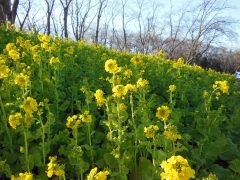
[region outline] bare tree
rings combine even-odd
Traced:
[[[55,0],[45,0],[47,7],[47,34],[48,36],[51,32],[51,16],[53,11],[54,3],[55,5]]]
[[[104,10],[107,6],[108,0],[99,0],[98,8],[97,19],[96,31],[95,36],[95,43],[98,43],[99,39],[99,29],[101,17]]]
[[[21,17],[17,14],[18,22],[19,20],[20,30],[22,30],[27,19],[29,15],[30,11],[32,7],[32,0],[28,0],[28,1],[19,5],[19,6],[23,8],[23,10],[25,13],[26,14]]]
[[[92,3],[92,0],[86,0],[88,1],[83,0],[79,2],[80,1],[76,0],[74,1],[76,2],[72,3],[71,12],[71,18],[73,34],[74,34],[76,40],[83,39],[86,31],[89,29],[93,21],[96,16],[96,13],[93,15],[92,16],[88,23],[87,21],[89,17],[89,12],[90,14],[91,10],[97,5]]]
[[[19,6],[19,0],[14,0],[12,4],[11,1],[12,0],[0,0],[0,23],[5,23],[3,22],[10,21],[13,25],[15,22],[15,21],[17,14],[18,4]]]
[[[64,11],[64,15],[63,19],[64,23],[64,37],[67,38],[68,38],[68,26],[67,28],[68,24],[67,22],[68,18],[68,14],[70,3],[73,1],[71,0],[60,0],[62,6]]]
[[[230,8],[226,5],[226,1],[214,0],[203,0],[203,2],[196,7],[193,11],[192,16],[193,17],[189,27],[188,27],[190,34],[190,41],[186,44],[188,45],[187,58],[187,62],[189,63],[193,63],[199,58],[209,49],[211,45],[215,42],[221,37],[229,37],[234,34],[230,28],[234,21],[228,17],[222,16],[222,12],[227,9]],[[189,25],[189,20],[188,23]]]

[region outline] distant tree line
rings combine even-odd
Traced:
[[[168,58],[175,59],[182,57],[190,64],[197,64],[207,68],[212,68],[221,71],[233,73],[240,64],[240,50],[231,51],[226,47],[219,45],[223,39],[231,40],[237,37],[236,33],[233,31],[236,21],[233,19],[224,15],[224,12],[230,8],[225,0],[198,0],[192,7],[190,0],[183,10],[174,8],[174,1],[169,0],[171,7],[164,7],[164,1],[158,0],[121,0],[117,1],[113,0],[46,0],[37,2],[33,0],[0,0],[0,22],[6,24],[7,20],[16,25],[22,30],[31,30],[36,32],[60,36],[64,38],[69,38],[79,40],[84,39],[88,41],[102,44],[108,47],[123,51],[154,54],[162,49],[167,53]],[[165,10],[165,15],[160,16],[159,12]]]

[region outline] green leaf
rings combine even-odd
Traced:
[[[231,161],[230,164],[229,168],[234,171],[234,172],[239,173],[240,176],[240,159],[235,159]]]

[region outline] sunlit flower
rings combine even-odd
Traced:
[[[146,80],[141,78],[139,78],[137,82],[137,88],[141,88],[139,87],[143,88],[149,84],[150,83]]]
[[[59,58],[57,57],[51,57],[50,59],[50,63],[51,65],[55,64],[60,63]]]
[[[21,113],[15,113],[14,115],[10,115],[8,120],[9,124],[12,128],[16,129],[18,125],[19,126],[20,125],[22,120],[22,116]]]
[[[25,99],[23,103],[23,107],[24,111],[28,114],[32,114],[33,112],[37,111],[38,106],[37,102],[34,98],[30,97],[27,97],[27,99]]]
[[[15,78],[15,84],[19,85],[21,87],[26,88],[29,84],[29,77],[25,75],[22,73],[18,74]]]
[[[214,91],[219,90],[223,93],[228,94],[229,94],[229,86],[227,81],[225,80],[223,81],[215,81],[215,84],[214,82],[213,87]]]
[[[92,121],[92,115],[89,114],[89,111],[85,111],[84,113],[80,115],[80,118],[82,122],[87,123],[93,122]]]
[[[68,116],[66,124],[67,128],[71,129],[75,129],[78,128],[81,122],[80,119],[78,119],[77,115],[73,115],[72,117],[70,116]]]
[[[104,92],[100,89],[98,89],[95,93],[94,95],[96,99],[97,104],[99,107],[103,106],[103,105],[105,101],[103,94],[104,96]]]
[[[165,58],[166,56],[166,52],[164,50],[160,50],[157,55],[162,58]]]
[[[170,123],[165,127],[164,133],[163,131],[163,135],[167,138],[166,139],[172,140],[170,141],[175,141],[179,139],[181,139],[181,134],[178,133],[177,128],[176,126]]]
[[[170,85],[169,88],[169,92],[173,93],[174,92],[176,91],[176,86],[174,85]]]
[[[53,175],[55,175],[59,177],[63,176],[64,174],[64,167],[63,165],[59,165],[56,161],[57,161],[57,157],[55,156],[50,156],[49,158],[50,162],[48,164],[47,175],[50,179]]]
[[[132,57],[130,61],[131,61],[131,63],[135,64],[133,65],[138,65],[142,63],[142,59],[141,56],[137,55],[133,57]]]
[[[32,180],[33,178],[33,174],[30,172],[27,172],[23,173],[19,173],[17,177],[16,175],[16,177],[12,175],[11,178],[11,180]]]
[[[131,92],[136,91],[136,86],[132,84],[127,84],[125,87],[125,88],[127,92]]]
[[[172,157],[167,160],[168,161],[163,161],[161,164],[161,168],[165,171],[160,174],[162,180],[190,180],[191,178],[195,178],[195,171],[189,166],[188,161],[181,156],[172,156]]]
[[[218,180],[218,178],[215,174],[211,173],[207,176],[209,177],[202,178],[202,180]]]
[[[73,47],[67,47],[66,50],[69,55],[72,55],[73,53]]]
[[[116,73],[120,71],[120,69],[117,64],[117,61],[112,59],[110,59],[106,61],[105,64],[105,71],[114,74],[112,73]]]
[[[92,169],[87,177],[87,180],[106,180],[108,175],[110,174],[109,171],[105,170],[107,171],[101,171],[97,173],[97,167],[96,167]]]
[[[156,133],[157,130],[158,132],[159,128],[157,125],[151,125],[148,127],[144,127],[144,131],[146,138],[154,138]]]
[[[112,88],[113,96],[116,97],[121,97],[127,94],[127,90],[126,90],[125,86],[121,85],[117,85]]]
[[[132,70],[128,69],[125,71],[123,72],[125,73],[123,73],[125,77],[130,78],[131,77],[133,73]]]
[[[49,35],[39,34],[38,37],[39,41],[48,43],[49,42],[51,41],[51,36]]]
[[[8,53],[8,54],[14,61],[18,61],[20,58],[20,53],[18,51],[14,50],[10,50]]]
[[[157,108],[156,117],[161,120],[166,121],[168,118],[171,112],[169,108],[166,106],[162,106]]]
[[[0,64],[0,79],[2,79],[8,77],[10,70],[8,66],[4,64]]]

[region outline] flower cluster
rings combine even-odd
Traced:
[[[168,118],[171,112],[169,108],[166,106],[162,105],[162,106],[157,108],[156,117],[161,120],[164,121],[166,121]]]
[[[181,139],[181,134],[178,133],[177,128],[176,126],[170,123],[167,125],[166,124],[165,131],[163,133],[164,136],[168,139],[172,141],[177,141],[175,140]]]
[[[25,112],[29,115],[32,115],[33,112],[37,111],[38,107],[37,101],[33,98],[32,97],[28,97],[24,100],[23,104],[23,108]]]
[[[48,164],[47,175],[50,179],[53,175],[59,176],[60,177],[64,175],[64,167],[63,165],[59,165],[56,161],[57,161],[57,157],[55,156],[50,156],[49,158],[50,162]]]
[[[144,131],[146,138],[154,138],[155,137],[155,133],[159,130],[159,127],[156,125],[151,125],[148,127],[144,127]]]
[[[131,63],[135,64],[133,65],[138,65],[142,63],[142,57],[141,59],[140,55],[135,55],[137,56],[133,56],[130,61],[131,61]]]
[[[19,48],[18,50],[14,43],[8,43],[6,46],[6,51],[7,51],[10,58],[14,61],[18,61],[20,58]]]
[[[8,66],[6,65],[4,60],[0,57],[0,79],[2,79],[8,77],[10,70]]]
[[[59,63],[60,63],[59,58],[57,57],[51,57],[50,60],[50,64],[53,65]]]
[[[32,180],[33,178],[33,174],[29,172],[24,172],[26,173],[19,173],[17,177],[16,175],[16,177],[12,175],[11,178],[11,180]]]
[[[22,117],[21,113],[15,113],[14,115],[10,115],[8,121],[10,126],[15,129],[17,128],[17,126],[21,125],[21,122],[23,117]]]
[[[161,164],[161,168],[165,171],[160,174],[162,180],[188,180],[192,178],[195,178],[195,171],[189,166],[188,161],[181,156],[172,156],[172,157],[167,160],[168,161],[163,161]]]
[[[108,175],[110,174],[109,171],[105,170],[107,171],[101,171],[97,172],[97,167],[96,167],[92,169],[87,177],[87,180],[106,180]]]
[[[102,107],[105,101],[103,94],[104,96],[104,92],[100,89],[98,89],[95,93],[94,95],[96,99],[96,102],[98,107]]]
[[[229,94],[229,86],[227,81],[225,80],[223,81],[215,81],[215,82],[212,87],[213,87],[214,91],[220,90],[221,92],[225,94]]]
[[[169,85],[169,92],[170,92],[172,93],[176,91],[176,86],[174,85]]]
[[[112,59],[110,59],[106,61],[105,64],[105,71],[111,73],[111,74],[116,73],[120,71],[120,69],[117,64],[117,61]]]
[[[127,93],[127,88],[126,90],[125,86],[121,85],[117,85],[112,88],[113,96],[116,97],[121,97],[126,95]]]
[[[22,74],[24,73],[19,73],[21,74],[16,75],[15,80],[15,84],[19,85],[20,87],[25,88],[28,86],[30,81],[29,80],[29,76]]]
[[[211,173],[207,176],[209,177],[202,178],[202,180],[218,180],[218,178],[215,174]]]
[[[79,126],[81,122],[77,115],[72,115],[74,116],[68,116],[66,124],[67,128],[71,129],[75,129],[79,127],[77,126]]]
[[[89,114],[89,111],[85,111],[84,113],[80,115],[80,118],[82,122],[87,123],[91,123],[92,121],[92,115]]]
[[[149,84],[149,82],[147,80],[140,78],[137,80],[137,87],[140,88],[140,87],[143,88]]]

